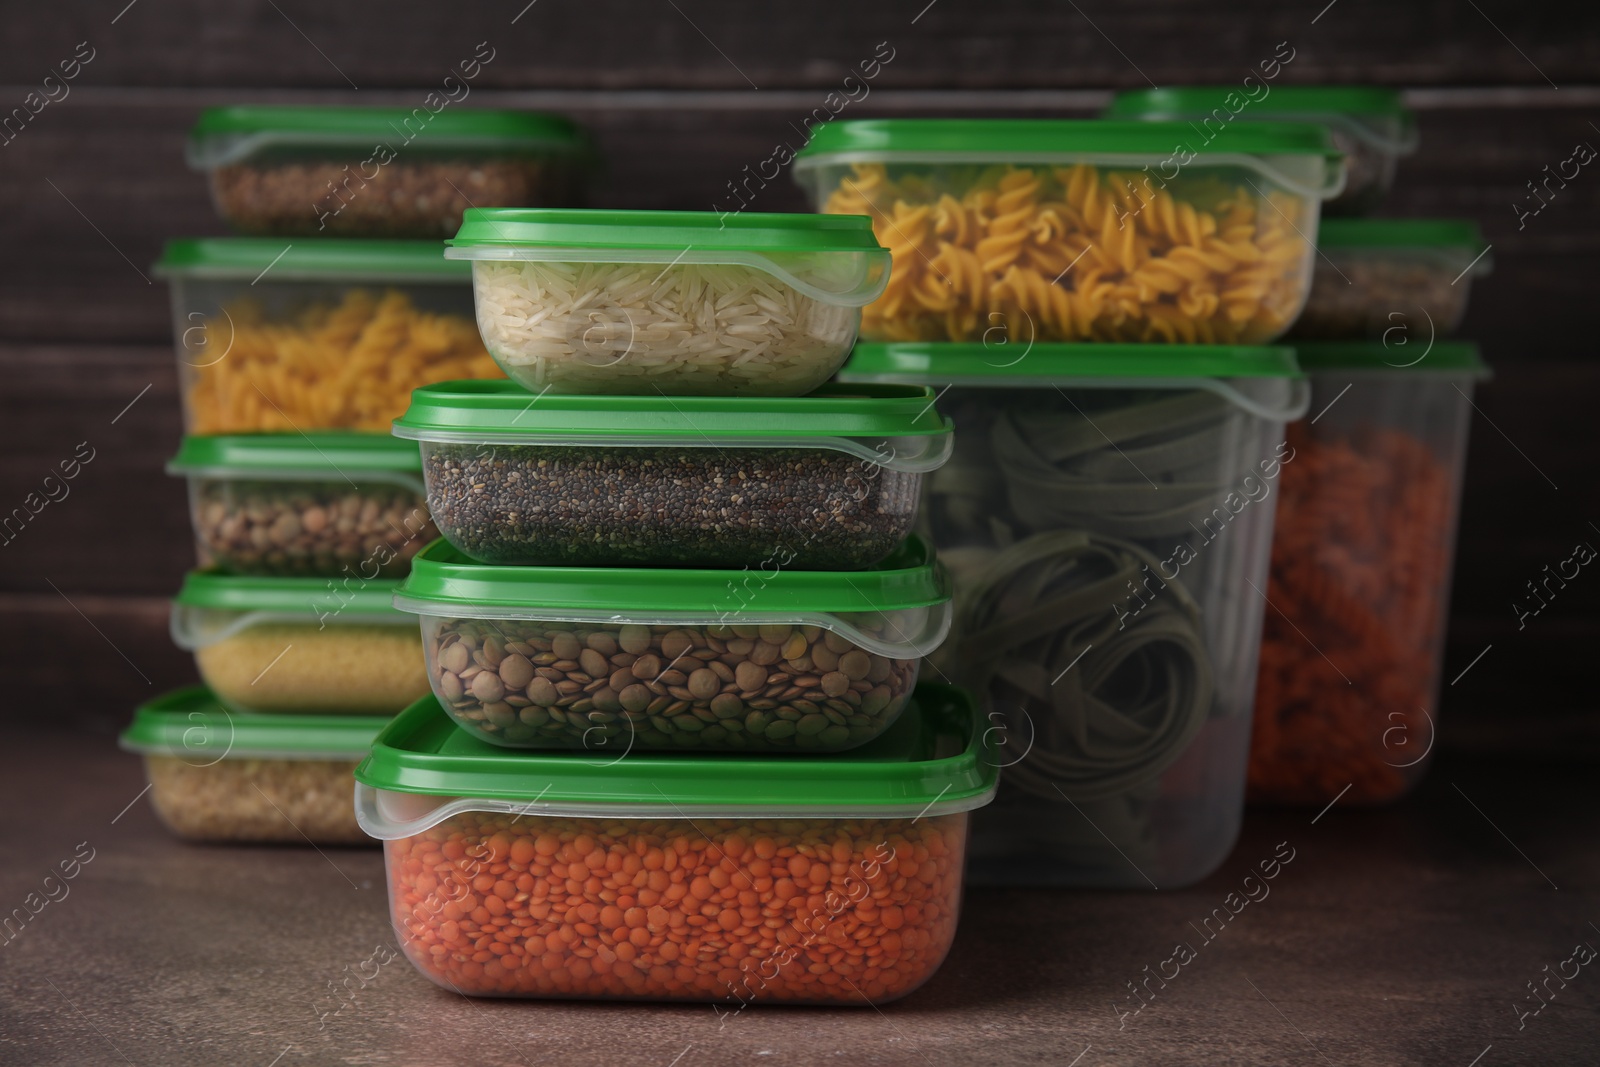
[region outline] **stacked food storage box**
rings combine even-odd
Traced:
[[[208,173],[217,210],[243,236],[170,241],[156,269],[170,281],[186,433],[170,470],[188,480],[199,568],[188,576],[173,605],[172,636],[195,656],[205,687],[170,694],[141,709],[124,741],[147,757],[157,811],[179,835],[207,840],[363,841],[350,804],[351,772],[384,721],[428,690],[420,640],[410,618],[392,607],[395,584],[436,531],[425,505],[419,450],[385,432],[414,387],[437,379],[499,376],[473,325],[470,280],[466,266],[443,261],[440,244],[469,203],[565,203],[573,196],[586,153],[581,139],[565,120],[516,112],[238,106],[204,112],[190,139],[190,162]]]

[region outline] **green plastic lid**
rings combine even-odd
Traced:
[[[1379,342],[1307,342],[1297,345],[1296,350],[1300,365],[1308,373],[1340,371],[1399,371],[1447,373],[1482,379],[1490,377],[1491,372],[1475,344],[1459,341],[1436,340],[1429,345],[1414,343],[1390,345]]]
[[[421,473],[420,451],[414,444],[380,433],[327,431],[301,434],[268,434],[184,437],[178,452],[167,464],[168,473],[183,475],[352,478],[362,475],[413,475]]]
[[[450,258],[473,258],[470,249],[489,247],[536,247],[560,249],[645,249],[678,252],[687,249],[756,252],[760,253],[873,252],[882,251],[868,216],[807,214],[748,213],[730,214],[712,211],[623,210],[524,208],[473,208],[466,211],[456,237],[448,241]]]
[[[1313,121],[1330,125],[1394,154],[1414,151],[1417,144],[1414,115],[1404,104],[1400,90],[1374,86],[1271,86],[1266,96],[1253,100],[1242,83],[1234,85],[1119,91],[1105,112],[1107,119],[1141,119],[1165,122],[1220,114],[1247,120],[1246,126],[1291,120]],[[1386,128],[1374,128],[1374,120],[1399,119],[1398,137],[1392,124]]]
[[[494,746],[456,727],[432,695],[417,701],[385,727],[356,771],[358,815],[366,832],[383,839],[416,833],[462,811],[515,811],[531,816],[546,814],[624,818],[931,817],[978,808],[993,799],[998,763],[971,695],[950,686],[922,683],[895,724],[871,743],[844,753],[793,757],[638,753],[603,761],[591,753],[542,753]],[[371,790],[442,798],[437,805],[373,794]]]
[[[188,572],[173,603],[182,607],[230,611],[296,615],[310,612],[307,620],[314,621],[319,610],[365,615],[394,615],[393,598],[401,579],[385,578],[337,578],[240,576],[198,570]]]
[[[242,279],[250,281],[385,280],[470,284],[470,265],[445,260],[441,242],[376,239],[223,237],[169,240],[154,268],[158,276],[209,279]]]
[[[227,758],[273,758],[319,760],[359,760],[370,750],[373,740],[389,719],[379,716],[288,715],[276,714],[233,714],[217,702],[210,690],[200,685],[174,690],[140,706],[128,728],[118,738],[121,749],[142,754],[179,756],[199,768]]]
[[[1486,247],[1478,224],[1469,220],[1435,219],[1331,218],[1322,221],[1319,228],[1317,245],[1324,250],[1342,248],[1401,248],[1458,249],[1473,256]]]

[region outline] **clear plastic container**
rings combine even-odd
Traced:
[[[169,241],[154,270],[171,284],[175,343],[187,434],[203,435],[353,429],[382,431],[404,411],[412,388],[443,379],[501,377],[475,330],[468,270],[443,259],[439,243],[341,239],[212,238]]]
[[[1422,777],[1433,749],[1455,538],[1474,383],[1488,374],[1474,346],[1457,342],[1405,344],[1305,344],[1296,351],[1312,382],[1314,421],[1292,426],[1288,437],[1296,458],[1284,466],[1268,596],[1276,609],[1266,616],[1249,771],[1251,801],[1311,805],[1384,803],[1400,797]],[[1536,611],[1540,601],[1528,596],[1522,605]]]
[[[913,388],[825,387],[805,398],[530,396],[512,383],[452,382],[417,390],[407,413],[394,424],[395,435],[420,440],[429,509],[446,539],[479,562],[538,565],[747,567],[844,570],[872,566],[890,554],[913,527],[921,478],[948,458],[952,436],[949,423],[934,411],[932,392]]]
[[[439,700],[462,728],[498,745],[533,748],[575,748],[616,755],[637,751],[837,752],[864,744],[889,729],[908,701],[923,658],[939,646],[950,626],[950,592],[929,546],[914,538],[875,569],[849,572],[791,571],[773,562],[763,569],[715,570],[491,566],[473,563],[442,540],[419,553],[393,601],[397,608],[420,616],[429,679]]]
[[[364,579],[402,576],[409,568],[410,557],[438,535],[425,505],[419,451],[408,442],[377,434],[319,433],[186,438],[167,471],[187,478],[200,566],[247,575],[354,577]]]
[[[140,707],[120,739],[120,747],[143,756],[150,787],[151,802],[162,822],[177,836],[194,841],[364,844],[369,840],[358,825],[352,803],[354,766],[366,755],[384,720],[373,717],[231,715],[201,686],[172,691]]]
[[[878,238],[893,255],[893,272],[882,295],[862,312],[861,337],[873,341],[950,341],[1023,344],[1070,341],[1257,344],[1280,336],[1295,319],[1308,291],[1321,200],[1338,192],[1343,172],[1324,131],[1310,126],[1244,125],[1214,142],[1187,124],[1058,120],[891,120],[836,121],[819,128],[793,166],[819,212],[871,215]]]
[[[191,132],[186,155],[191,168],[207,172],[216,211],[239,233],[262,236],[330,236],[438,239],[454,234],[466,209],[473,206],[569,206],[579,202],[591,153],[583,136],[566,118],[530,112],[482,109],[448,109],[449,88],[415,108],[300,106],[236,106],[206,109]],[[463,98],[470,87],[453,74],[460,86]]]
[[[173,604],[170,629],[175,643],[194,654],[201,678],[228,710],[249,713],[369,715],[390,716],[428,692],[424,658],[414,621],[391,605],[397,581],[346,576],[338,579],[235,576],[200,571],[190,572]]]
[[[479,328],[491,355],[509,377],[533,392],[654,395],[799,396],[826,382],[844,361],[856,337],[862,307],[884,290],[890,257],[879,245],[867,220],[781,214],[706,212],[488,209],[469,211],[446,256],[471,261]]]
[[[754,1002],[872,1006],[907,995],[933,975],[949,949],[959,917],[969,814],[994,796],[995,761],[970,696],[948,686],[920,685],[911,711],[872,745],[838,756],[792,759],[637,755],[604,764],[578,754],[536,755],[493,748],[454,728],[431,698],[410,708],[385,730],[357,772],[357,816],[367,833],[384,840],[391,921],[402,950],[425,977],[456,994],[511,997],[678,1000],[729,1004],[722,1018]]]
[[[1195,882],[1216,868],[1232,847],[1240,826],[1269,550],[1279,478],[1288,460],[1283,423],[1304,413],[1308,396],[1289,349],[1111,345],[1038,345],[1021,355],[975,345],[860,345],[843,375],[847,380],[914,382],[941,386],[940,406],[959,426],[954,457],[925,486],[924,521],[952,576],[956,614],[950,637],[930,665],[977,694],[1003,742],[1001,795],[973,827],[971,877],[984,884],[1170,888]]]
[[[1464,316],[1473,279],[1488,273],[1493,265],[1478,226],[1468,221],[1396,219],[1333,219],[1323,223],[1310,297],[1289,336],[1296,339],[1355,340],[1365,338],[1384,341],[1391,349],[1411,342],[1423,347],[1430,339],[1455,332]]]
[[[1236,118],[1246,122],[1306,122],[1326,126],[1337,149],[1345,155],[1348,175],[1343,191],[1324,206],[1329,216],[1367,215],[1379,205],[1392,186],[1399,157],[1416,152],[1418,140],[1414,114],[1404,106],[1400,90],[1370,86],[1273,86],[1251,75],[1239,86],[1190,87],[1119,92],[1105,114],[1109,118],[1191,123],[1208,139],[1223,133]]]

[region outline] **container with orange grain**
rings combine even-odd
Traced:
[[[452,991],[481,996],[699,1001],[725,1005],[720,1014],[754,1003],[873,1005],[911,993],[933,974],[949,950],[959,916],[969,812],[992,800],[998,772],[971,696],[953,687],[924,683],[896,725],[872,743],[845,753],[788,758],[639,753],[606,760],[593,752],[537,753],[499,748],[456,728],[432,696],[417,702],[386,728],[357,772],[357,820],[385,845],[391,921],[407,957],[425,977]]]
[[[1248,776],[1248,796],[1256,802],[1324,805],[1341,796],[1345,802],[1374,804],[1395,800],[1418,782],[1433,746],[1460,485],[1464,465],[1473,383],[1488,374],[1474,346],[1462,342],[1409,343],[1330,343],[1300,345],[1297,357],[1313,383],[1315,420],[1289,427],[1294,459],[1284,465],[1273,549]]]

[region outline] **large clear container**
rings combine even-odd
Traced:
[[[200,676],[222,704],[233,712],[391,716],[429,691],[424,657],[414,621],[391,604],[398,583],[393,579],[346,576],[337,579],[238,576],[199,571],[189,573],[173,605],[170,626],[175,643],[194,654]]]
[[[947,686],[922,685],[910,712],[873,744],[844,755],[792,759],[637,755],[606,763],[578,754],[535,755],[494,748],[455,728],[431,698],[410,708],[385,730],[357,772],[357,813],[364,830],[384,841],[391,922],[403,952],[426,978],[457,994],[510,997],[675,1000],[720,1003],[723,1018],[753,1002],[872,1006],[907,995],[933,975],[950,947],[959,917],[969,812],[993,798],[996,763],[970,696]]]
[[[368,840],[357,822],[352,802],[354,766],[366,755],[384,720],[373,717],[232,715],[202,687],[190,687],[170,692],[140,707],[120,739],[121,748],[142,755],[150,785],[151,802],[162,822],[177,836],[194,841],[364,844]]]
[[[419,450],[409,442],[378,434],[319,433],[186,437],[167,471],[187,478],[199,566],[248,575],[354,577],[365,579],[404,575],[414,554],[438,535],[425,505]]]
[[[420,107],[236,106],[206,109],[191,132],[187,152],[190,167],[207,172],[216,211],[239,233],[263,236],[329,236],[436,239],[453,235],[467,207],[567,206],[579,203],[591,153],[585,139],[566,118],[523,111],[448,108],[450,103],[469,94],[471,77],[448,74],[443,92],[431,93]],[[468,59],[461,64],[476,74],[482,63]]]
[[[489,209],[469,211],[446,256],[471,261],[479,329],[491,355],[509,377],[533,392],[654,395],[797,396],[811,391],[837,372],[856,338],[862,307],[884,290],[890,261],[865,219],[793,214],[707,212]]]
[[[1170,888],[1198,881],[1222,862],[1239,833],[1273,515],[1285,460],[1284,423],[1304,412],[1308,393],[1288,349],[1110,345],[999,346],[860,345],[843,375],[848,380],[917,382],[941,386],[940,406],[960,427],[954,457],[925,486],[924,520],[954,581],[956,617],[950,637],[930,665],[977,693],[1003,742],[1001,796],[974,827],[971,876],[982,884]]]
[[[1414,114],[1404,104],[1399,90],[1372,86],[1276,86],[1269,84],[1287,61],[1280,55],[1261,63],[1264,78],[1250,74],[1238,85],[1124,91],[1116,96],[1105,114],[1110,118],[1190,123],[1207,139],[1221,135],[1235,119],[1245,122],[1307,122],[1326,126],[1336,147],[1345,155],[1348,176],[1343,191],[1324,206],[1329,216],[1362,215],[1376,209],[1392,186],[1399,157],[1416,152],[1418,139]]]
[[[1474,346],[1457,342],[1303,345],[1296,351],[1312,382],[1315,419],[1289,428],[1294,460],[1284,464],[1268,594],[1275,609],[1266,617],[1249,770],[1250,800],[1313,805],[1382,803],[1399,797],[1421,779],[1433,748],[1457,519],[1474,383],[1488,374]],[[1529,597],[1521,606],[1536,611],[1540,601]]]
[[[914,538],[874,569],[843,572],[785,570],[776,559],[759,569],[719,570],[491,566],[474,563],[441,540],[418,554],[393,603],[420,616],[429,682],[448,713],[461,727],[495,744],[514,747],[583,749],[612,754],[657,750],[773,752],[837,752],[864,744],[886,731],[901,713],[915,685],[922,659],[940,646],[951,623],[947,581],[926,543]]]
[[[935,413],[931,391],[906,387],[825,387],[804,398],[530,395],[510,382],[451,382],[415,391],[410,409],[394,426],[395,435],[420,440],[429,507],[444,537],[479,562],[538,565],[747,567],[843,570],[870,566],[887,557],[912,529],[922,477],[949,457],[952,435],[948,421]]]
[[[1344,174],[1323,130],[1306,125],[1244,125],[1213,141],[1187,124],[1054,120],[893,120],[838,121],[821,127],[796,158],[794,173],[821,212],[871,216],[878,238],[893,256],[893,270],[884,293],[862,313],[861,336],[870,341],[950,341],[1023,344],[1068,341],[1258,344],[1278,337],[1294,322],[1309,288],[1321,200],[1338,192]]]
[[[175,343],[186,432],[200,435],[352,429],[382,431],[404,411],[412,388],[442,379],[501,377],[479,338],[473,318],[470,280],[465,266],[444,261],[439,243],[326,238],[320,239],[213,238],[169,241],[155,270],[171,284]]]
[[[1400,219],[1331,219],[1323,224],[1311,293],[1289,336],[1295,339],[1380,340],[1394,349],[1407,344],[1425,345],[1431,339],[1455,332],[1464,316],[1473,279],[1489,273],[1492,263],[1478,225],[1468,221]]]

